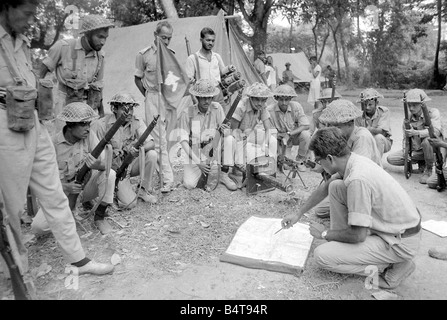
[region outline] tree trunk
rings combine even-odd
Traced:
[[[178,14],[176,8],[175,8],[173,0],[161,0],[160,2],[162,6],[167,17],[168,18],[178,18]]]
[[[442,0],[437,0],[437,7],[438,13],[437,11],[438,21],[438,36],[436,50],[434,64],[433,73],[433,77],[431,81],[430,87],[437,89],[441,87],[443,79],[442,80],[440,75],[439,68],[439,55],[441,42],[442,30]]]
[[[328,32],[325,36],[322,42],[322,45],[320,55],[318,58],[318,63],[321,60],[324,52],[327,40],[329,37],[330,33]]]
[[[348,89],[352,89],[352,77],[350,67],[347,44],[344,38],[344,32],[343,28],[340,28],[340,33],[339,31],[340,36],[340,40],[342,48],[342,50],[345,66],[346,86],[347,84]]]

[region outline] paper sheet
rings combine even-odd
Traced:
[[[313,238],[310,234],[308,225],[297,223],[291,228],[282,230],[275,234],[281,227],[281,219],[277,218],[264,218],[252,216],[239,227],[232,241],[222,257],[221,261],[244,265],[248,267],[259,268],[275,271],[285,272],[302,271],[305,265],[312,244]],[[236,259],[226,259],[230,257]]]
[[[421,223],[422,228],[437,235],[441,237],[447,237],[447,222],[445,221],[428,220],[426,221]]]

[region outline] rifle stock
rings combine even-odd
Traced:
[[[437,191],[442,192],[446,187],[446,181],[443,172],[443,156],[439,147],[433,146],[433,150],[435,154],[435,166],[437,177]],[[421,95],[422,109],[424,116],[426,126],[428,129],[430,137],[434,139],[437,138],[435,135],[429,112]]]
[[[91,153],[94,158],[97,159],[106,146],[110,141],[119,128],[125,121],[128,113],[123,113],[117,120],[113,125],[106,133],[105,135],[97,145]],[[75,178],[75,183],[82,184],[87,174],[91,172],[91,170],[85,163],[78,171]],[[77,199],[80,194],[69,194],[68,197],[70,209],[73,211],[75,207]]]
[[[115,190],[117,189],[119,182],[120,181],[124,179],[126,171],[128,167],[133,161],[136,157],[134,157],[131,153],[127,153],[124,157],[123,161],[121,165],[117,170],[116,175],[115,186]],[[153,130],[160,116],[161,115],[157,115],[152,121],[141,136],[133,146],[135,149],[139,149],[144,143],[149,135]]]
[[[406,179],[409,179],[412,173],[412,138],[410,137],[405,137],[404,158],[404,171]],[[410,120],[409,116],[408,105],[406,97],[406,93],[404,93],[403,104],[404,102],[404,108],[405,120],[404,118],[405,129],[407,130],[411,129]]]
[[[11,279],[11,283],[14,295],[16,300],[30,300],[28,292],[18,266],[15,262],[11,250],[6,234],[6,229],[3,223],[4,219],[3,218],[3,200],[2,195],[0,189],[0,252],[8,268],[10,275]]]
[[[207,164],[210,164],[215,157],[218,152],[214,152],[211,156],[211,151],[216,149],[219,145],[221,133],[219,130],[216,130],[215,136],[213,137],[212,141],[208,144],[202,149],[202,153],[207,156]],[[242,96],[243,91],[244,90],[240,89],[236,98],[233,102],[224,119],[222,124],[228,123],[231,119],[234,112]],[[208,174],[202,172],[196,187],[205,190],[208,182]]]

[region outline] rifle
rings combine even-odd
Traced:
[[[202,154],[206,155],[207,159],[206,163],[209,165],[218,153],[216,150],[219,145],[221,134],[220,130],[216,130],[215,136],[213,138],[202,150]],[[242,96],[243,91],[244,90],[240,89],[236,98],[233,102],[224,119],[222,124],[228,123],[231,119],[234,112]],[[205,191],[208,183],[208,174],[202,172],[201,176],[198,181],[197,188],[201,188]],[[217,187],[218,182],[215,186]]]
[[[105,147],[110,141],[119,128],[125,121],[128,113],[123,113],[117,120],[93,150],[91,153],[94,158],[97,159],[104,149]],[[77,171],[75,178],[75,183],[82,184],[87,176],[92,170],[85,164]],[[68,197],[70,209],[73,211],[76,205],[76,202],[79,194],[69,194]]]
[[[332,83],[331,101],[331,102],[334,101],[335,96],[336,80],[336,76],[334,76]]]
[[[15,263],[11,248],[7,239],[6,228],[3,224],[3,213],[2,211],[4,207],[2,194],[0,189],[0,251],[1,255],[6,263],[10,274],[12,287],[14,295],[16,300],[30,300],[31,298],[28,293],[27,289],[17,264]]]
[[[115,191],[117,191],[119,182],[125,178],[125,175],[128,167],[133,161],[136,157],[134,157],[130,152],[125,154],[121,166],[117,169],[116,174],[115,187]],[[152,121],[141,136],[133,146],[134,148],[138,150],[139,149],[141,145],[143,145],[147,138],[154,128],[160,116],[161,115],[157,115]]]
[[[185,38],[187,53],[188,58],[191,54],[191,50],[189,41],[186,36],[185,34]]]
[[[433,150],[435,154],[436,158],[435,163],[435,169],[437,176],[437,191],[439,192],[443,191],[446,187],[446,182],[445,178],[443,174],[443,157],[440,148],[433,146]],[[435,139],[436,137],[434,133],[434,128],[432,124],[429,112],[422,96],[421,95],[422,109],[425,120],[425,124],[428,129],[430,137],[431,138]]]
[[[406,179],[409,179],[412,173],[412,137],[405,137],[404,158],[404,171]],[[407,130],[411,129],[409,113],[408,108],[408,104],[406,96],[406,93],[404,92],[403,102],[404,104],[404,112],[405,116],[404,123],[405,129]]]

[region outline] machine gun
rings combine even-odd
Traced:
[[[115,193],[118,189],[118,186],[119,182],[125,178],[127,169],[136,157],[134,156],[129,152],[124,155],[123,160],[121,166],[117,169],[116,173],[115,186]],[[157,115],[152,121],[141,136],[133,146],[134,148],[138,150],[144,143],[149,135],[153,130],[160,116],[161,115]]]
[[[435,154],[435,169],[437,176],[437,191],[442,192],[446,187],[446,182],[445,178],[443,174],[443,156],[439,147],[433,146],[433,150]],[[421,95],[422,109],[425,120],[425,124],[428,129],[430,138],[436,138],[428,109],[426,105],[422,96]]]
[[[405,137],[404,154],[404,172],[406,179],[409,179],[412,173],[412,137]],[[404,92],[403,100],[404,108],[404,113],[405,117],[404,122],[405,129],[407,130],[411,129],[409,113],[408,108],[408,104],[406,96],[406,93]]]
[[[15,262],[10,245],[7,238],[6,232],[6,228],[3,224],[4,219],[3,216],[3,210],[4,208],[3,197],[0,189],[0,251],[1,255],[6,263],[10,274],[12,287],[14,295],[16,300],[30,300],[31,298],[28,292],[18,266]]]
[[[220,138],[222,133],[217,129],[214,138],[203,148],[202,147],[201,153],[207,157],[207,164],[211,164],[217,156],[217,155],[221,154],[216,150],[220,145]],[[242,97],[243,90],[241,88],[238,94],[235,100],[234,100],[223,121],[222,124],[228,123],[231,119],[234,112],[239,102]],[[206,191],[207,187],[209,178],[209,174],[202,172],[197,185],[197,188],[200,188]],[[218,184],[218,180],[215,186],[210,190],[214,190]]]
[[[122,114],[108,131],[91,153],[94,158],[97,159],[106,146],[110,141],[119,128],[126,120],[127,112]],[[83,184],[91,172],[91,170],[85,163],[78,171],[75,177],[75,182],[79,184]],[[77,200],[79,194],[69,194],[68,197],[70,209],[73,211],[75,208]]]
[[[259,157],[261,158],[256,158],[254,164],[247,164],[245,168],[241,166],[235,166],[235,168],[243,173],[243,183],[246,187],[246,191],[247,195],[256,194],[258,193],[271,191],[275,189],[278,189],[290,195],[293,191],[293,187],[291,183],[287,183],[287,179],[285,183],[284,183],[279,180],[276,176],[276,167],[274,159],[269,157]]]

